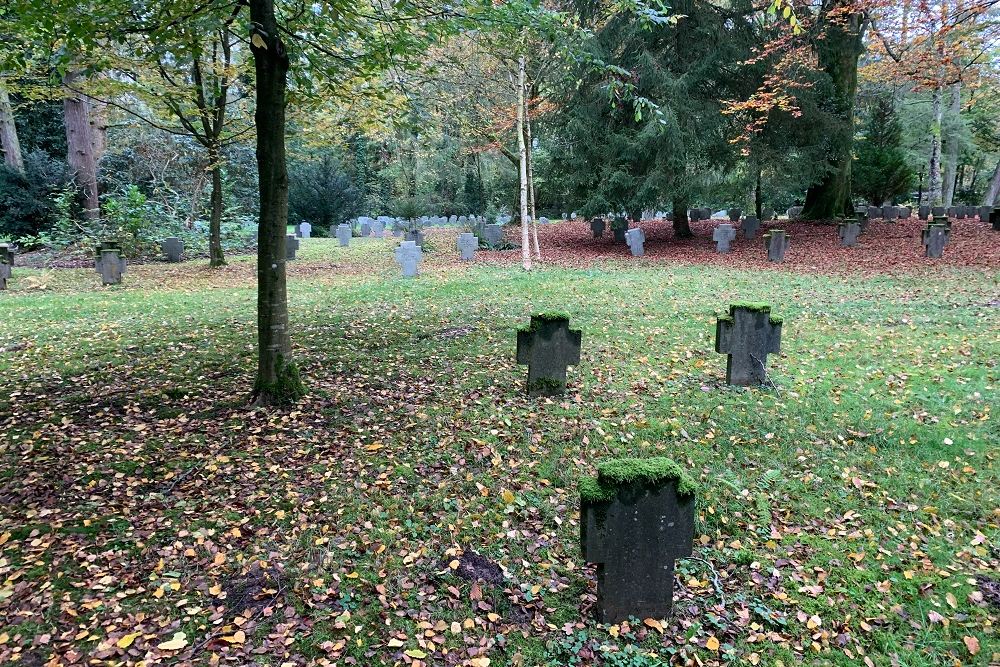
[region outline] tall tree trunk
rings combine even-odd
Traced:
[[[221,224],[223,212],[223,178],[221,157],[217,146],[210,151],[210,171],[212,179],[210,224],[209,231],[209,251],[211,267],[220,267],[226,265],[221,242]]]
[[[945,173],[943,179],[943,191],[942,198],[944,206],[948,207],[952,206],[956,189],[958,170],[960,133],[957,127],[961,111],[961,84],[957,82],[951,85],[950,96],[949,113],[952,124],[951,130],[944,145],[947,149],[944,156],[944,163]]]
[[[12,107],[7,89],[0,83],[0,149],[3,153],[5,165],[19,172],[24,173],[24,165]]]
[[[519,206],[521,221],[522,259],[524,270],[530,270],[532,265],[530,243],[530,222],[528,206],[527,152],[525,138],[525,115],[524,111],[525,97],[525,59],[523,55],[519,59],[518,80],[517,87],[518,91],[517,114],[517,132],[519,155]]]
[[[260,203],[257,270],[258,290],[258,368],[253,397],[255,405],[273,405],[293,402],[304,394],[304,389],[293,361],[288,318],[286,275],[286,237],[288,206],[288,181],[285,146],[285,99],[289,58],[279,34],[274,12],[274,0],[249,0],[251,27],[251,51],[254,57],[257,90],[255,116]]]
[[[673,226],[675,238],[682,239],[693,238],[693,234],[690,228],[688,213],[688,201],[686,197],[675,197],[672,202],[673,210]]]
[[[758,220],[761,220],[762,216],[763,204],[762,181],[762,169],[758,164],[756,171],[756,179],[754,193],[755,214]]]
[[[80,72],[71,69],[62,79],[67,88],[64,100],[64,121],[68,149],[67,160],[73,177],[82,194],[85,214],[88,218],[95,219],[100,215],[98,184],[97,181],[97,163],[95,153],[95,143],[93,139],[88,97],[75,91],[82,79]]]
[[[533,176],[533,151],[531,125],[530,116],[528,112],[526,100],[524,112],[525,118],[524,128],[526,151],[525,150],[527,179],[527,190],[529,205],[529,213],[531,220],[532,238],[535,256],[538,260],[541,257],[537,231],[538,227],[535,197],[535,190]]]
[[[982,201],[982,206],[994,206],[1000,204],[1000,161],[998,161],[986,192]]]
[[[830,146],[827,159],[828,170],[822,180],[808,189],[802,215],[808,219],[830,219],[853,209],[851,194],[852,151],[854,132],[854,110],[857,88],[858,60],[862,52],[862,37],[863,17],[860,13],[840,14],[831,20],[830,13],[849,11],[850,0],[835,0],[826,12],[824,32],[815,47],[820,67],[829,75],[834,90],[832,102],[839,122],[829,136]]]
[[[942,104],[942,90],[939,86],[934,89],[932,96],[931,150],[928,175],[929,181],[927,198],[930,205],[941,205],[943,190],[941,164],[941,152],[943,109]]]

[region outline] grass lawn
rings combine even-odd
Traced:
[[[436,232],[420,279],[402,280],[392,260],[392,240],[357,239],[345,250],[329,239],[306,239],[288,273],[295,356],[311,393],[291,410],[253,411],[244,407],[255,369],[254,258],[237,258],[217,273],[196,262],[131,266],[122,287],[102,288],[93,270],[30,271],[18,268],[0,303],[0,662],[6,664],[199,664],[607,665],[617,667],[669,664],[980,666],[1000,660],[1000,434],[995,407],[1000,379],[998,271],[949,269],[911,274],[848,277],[641,261],[601,261],[588,268],[543,268],[528,274],[502,264],[456,264],[448,232]],[[695,558],[679,562],[675,617],[602,627],[589,619],[595,596],[593,570],[580,557],[577,483],[602,457],[671,456],[699,480]],[[714,353],[715,317],[735,301],[765,301],[785,320],[781,353],[768,359],[775,389],[738,390],[724,385],[725,357]],[[528,400],[522,393],[527,370],[514,362],[515,329],[540,310],[567,311],[583,334],[582,358],[564,400]],[[470,550],[503,567],[503,581],[461,577]]]

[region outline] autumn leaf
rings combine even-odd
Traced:
[[[246,636],[244,631],[239,630],[230,636],[223,636],[222,639],[224,641],[233,644],[243,644],[246,640]]]
[[[502,492],[502,497],[503,501],[507,504],[512,504],[515,500],[515,495],[510,491],[505,488]]]
[[[972,636],[964,636],[963,641],[969,653],[973,656],[977,655],[980,650],[980,645],[979,641],[976,637]]]
[[[664,629],[662,625],[659,620],[651,618],[647,618],[642,621],[645,625],[656,630],[663,635]]]
[[[182,632],[176,632],[170,640],[157,645],[157,648],[161,650],[171,650],[169,651],[179,650],[187,646],[188,642],[187,643],[186,633]]]
[[[130,647],[133,643],[142,633],[140,631],[135,633],[128,634],[122,637],[116,642],[116,646],[121,649],[126,649]]]
[[[708,637],[706,641],[706,648],[711,651],[715,652],[719,650],[720,646],[719,640],[713,635]]]
[[[411,649],[404,652],[407,656],[417,659],[422,659],[427,657],[427,653],[421,650],[417,649]]]

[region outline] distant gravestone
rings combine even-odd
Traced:
[[[991,226],[994,231],[1000,231],[1000,207],[992,209],[989,215],[989,219]]]
[[[881,217],[887,221],[895,221],[898,217],[898,212],[895,206],[883,206]]]
[[[745,239],[752,240],[756,235],[760,226],[760,222],[756,217],[748,216],[741,221],[741,230]]]
[[[364,238],[368,238],[371,234],[372,230],[372,223],[367,220],[363,220],[365,221],[360,222],[359,229],[360,233],[360,237]]]
[[[452,226],[458,224],[458,218],[456,215],[452,215],[448,217],[448,224]]]
[[[869,219],[880,219],[883,217],[882,214],[883,209],[879,207],[875,207],[869,206],[867,209],[867,214]]]
[[[629,228],[629,224],[627,220],[623,218],[618,218],[613,221],[611,226],[615,242],[622,243],[626,242],[625,235]]]
[[[401,269],[403,277],[416,277],[419,273],[419,269],[422,259],[422,248],[414,241],[403,241],[395,252],[395,258],[397,263]]]
[[[907,220],[912,217],[913,210],[912,207],[906,206],[898,207],[898,217],[901,219]]]
[[[925,256],[929,258],[941,258],[943,255],[944,248],[948,240],[948,231],[945,226],[938,224],[932,224],[923,230],[922,235],[922,242],[925,247]]]
[[[550,220],[546,217],[541,217],[539,220],[539,224],[545,225],[549,224]]]
[[[789,243],[789,237],[784,230],[775,229],[770,231],[763,237],[767,251],[768,262],[783,262]]]
[[[425,241],[425,235],[422,229],[411,229],[404,232],[404,241],[412,242],[423,249]]]
[[[14,265],[15,252],[12,245],[7,243],[2,243],[0,246],[0,258],[6,259],[9,266],[13,267]]]
[[[646,459],[616,459],[600,462],[596,478],[584,478],[580,483],[581,543],[584,560],[597,564],[597,602],[594,608],[595,619],[601,623],[618,623],[633,617],[641,619],[661,619],[672,615],[675,560],[691,556],[694,537],[695,507],[695,482],[671,459],[658,457]]]
[[[644,231],[640,228],[636,228],[627,231],[625,235],[625,239],[633,256],[644,256],[644,248],[645,236]]]
[[[701,213],[702,213],[701,209],[691,209],[689,212],[689,220],[692,222],[696,222],[701,220]]]
[[[948,212],[946,208],[942,206],[934,206],[931,210],[932,217],[937,217],[946,216]]]
[[[594,238],[601,238],[605,230],[606,226],[605,220],[602,218],[595,218],[591,220],[590,225],[592,232]]]
[[[174,263],[180,262],[183,254],[184,245],[181,239],[176,237],[169,237],[161,240],[161,249],[165,256],[167,262]]]
[[[340,247],[348,247],[353,235],[352,225],[346,223],[342,223],[337,226],[336,234]]]
[[[371,223],[371,233],[374,238],[383,239],[385,235],[385,231],[384,222],[380,220],[376,220]]]
[[[861,231],[861,227],[858,221],[850,219],[841,222],[838,226],[838,235],[842,246],[848,247],[852,247],[856,246]]]
[[[736,231],[732,224],[722,224],[715,228],[713,235],[713,239],[716,243],[716,248],[718,253],[728,253],[731,248],[731,242],[736,238]]]
[[[857,221],[859,226],[859,233],[866,233],[870,222],[866,208],[858,208],[855,212]]]
[[[457,242],[457,246],[460,252],[460,259],[467,261],[474,259],[475,252],[479,246],[479,241],[475,235],[469,232],[465,232],[460,234]]]
[[[940,225],[946,228],[949,233],[952,225],[951,219],[946,216],[935,216],[928,226],[932,225]]]
[[[920,220],[925,221],[930,217],[931,210],[929,206],[925,205],[918,206],[918,216]]]
[[[742,216],[743,212],[741,208],[732,208],[727,211],[727,214],[731,222],[739,222]]]
[[[531,396],[554,396],[564,394],[567,377],[567,366],[579,364],[582,334],[580,330],[569,330],[569,316],[560,314],[536,314],[531,317],[530,325],[526,328],[519,329],[517,333],[517,364],[528,365],[527,393]]]
[[[294,260],[296,257],[296,253],[300,246],[300,241],[293,235],[286,235],[286,260]]]
[[[800,206],[794,206],[789,208],[787,212],[787,217],[791,220],[797,219],[801,216],[804,207]]]
[[[115,285],[122,283],[122,277],[126,269],[126,259],[122,257],[120,248],[112,246],[107,248],[108,244],[102,244],[102,247],[97,251],[95,259],[95,271],[100,274],[103,285]]]
[[[716,352],[728,355],[726,377],[727,384],[739,386],[748,386],[764,384],[767,380],[766,366],[768,354],[779,352],[782,326],[782,319],[770,316],[770,306],[751,302],[730,305],[729,314],[718,318],[716,332]]]
[[[503,235],[502,226],[499,224],[489,224],[484,226],[483,238],[488,247],[495,248],[499,246],[502,240]]]
[[[773,220],[775,216],[775,212],[774,209],[763,209],[761,213],[761,219],[768,222]]]
[[[301,222],[297,227],[297,236],[304,239],[308,239],[311,238],[311,234],[312,228],[311,224],[307,222]]]
[[[992,207],[983,206],[978,208],[977,214],[981,222],[988,222]]]
[[[6,290],[8,286],[8,281],[12,275],[12,267],[8,260],[8,257],[5,253],[0,255],[0,290]]]

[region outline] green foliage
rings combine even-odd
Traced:
[[[361,198],[356,185],[336,157],[329,152],[318,158],[293,162],[289,166],[289,223],[310,222],[318,236],[326,235],[330,226],[341,223],[360,214]]]
[[[66,167],[62,163],[52,159],[43,151],[33,150],[24,155],[25,170],[23,174],[0,163],[0,237],[30,239],[46,231],[52,222],[52,203],[51,196],[68,182]]]
[[[613,459],[603,461],[598,464],[598,474],[596,478],[587,477],[580,480],[580,493],[582,502],[603,502],[613,498],[620,486],[634,484],[647,484],[654,485],[675,480],[678,484],[678,494],[684,496],[693,495],[697,490],[697,482],[674,461],[665,457]]]
[[[890,96],[884,96],[876,101],[871,110],[866,124],[864,136],[858,141],[856,151],[857,156],[854,166],[854,191],[876,207],[910,191],[915,176],[907,162],[905,153],[902,147],[903,131],[895,110],[894,103]]]

